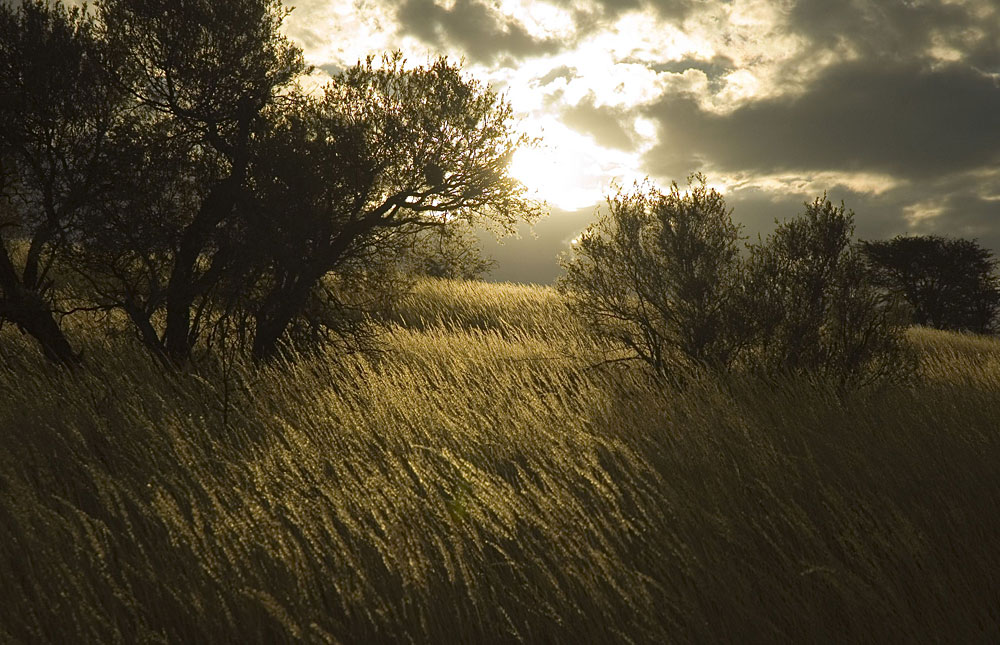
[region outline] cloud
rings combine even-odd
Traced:
[[[536,38],[517,20],[496,11],[480,0],[456,0],[450,8],[443,7],[434,0],[404,0],[397,9],[396,15],[401,33],[414,36],[431,46],[440,47],[452,46],[458,48],[474,62],[491,63],[505,57],[518,58],[555,52],[562,47],[562,43],[556,39]]]
[[[551,69],[537,80],[537,86],[545,86],[559,79],[569,81],[578,76],[576,68],[565,65]]]
[[[835,182],[819,188],[814,181],[804,186],[789,185],[784,189],[772,187],[764,190],[753,185],[726,192],[726,201],[734,210],[734,220],[745,225],[745,232],[755,239],[758,233],[766,236],[774,227],[774,221],[793,217],[804,212],[803,202],[810,201],[825,192],[834,203],[842,202],[855,213],[856,237],[862,239],[884,239],[906,234],[932,234],[976,238],[987,248],[1000,249],[1000,230],[996,225],[1000,217],[1000,169],[993,171],[974,171],[919,182],[899,184],[889,190],[875,193]]]
[[[564,123],[575,130],[590,135],[599,146],[629,151],[636,147],[636,134],[632,126],[627,124],[634,120],[625,109],[603,105],[599,106],[595,104],[595,96],[590,94],[576,105],[564,108],[561,115]]]
[[[1000,231],[995,224],[1000,218],[1000,170],[992,172],[971,172],[914,185],[902,184],[888,191],[876,193],[858,189],[834,181],[820,189],[814,181],[793,181],[784,188],[750,185],[726,191],[726,202],[733,210],[734,221],[743,225],[743,234],[755,242],[759,233],[764,238],[774,229],[775,223],[804,213],[805,204],[825,192],[834,203],[844,202],[846,207],[855,213],[856,239],[885,239],[902,234],[932,234],[975,238],[988,249],[1000,250]],[[594,220],[595,208],[584,208],[576,211],[553,210],[552,216],[535,225],[533,235],[523,226],[520,238],[509,239],[499,244],[485,231],[480,237],[483,248],[499,262],[491,274],[493,279],[551,284],[561,272],[557,259],[559,254],[570,249],[569,241]],[[908,217],[913,212],[934,213],[917,221]]]
[[[774,221],[802,213],[803,204],[825,191],[857,212],[857,234],[868,239],[906,233],[934,233],[978,237],[988,247],[1000,250],[1000,71],[1000,5],[994,0],[463,0],[301,0],[291,19],[309,47],[310,60],[332,73],[367,52],[402,46],[413,59],[434,51],[467,58],[471,72],[506,90],[529,132],[541,135],[557,171],[578,164],[582,170],[557,177],[539,173],[556,193],[597,195],[610,177],[651,175],[663,183],[700,170],[727,189],[727,199],[750,236],[771,231]],[[510,241],[495,252],[500,262],[494,277],[547,282],[559,272],[554,257],[592,217],[592,206],[576,213],[558,212],[536,228],[540,237]]]
[[[660,73],[664,72],[676,74],[682,74],[686,71],[691,69],[703,72],[710,81],[716,80],[733,71],[735,65],[731,58],[721,56],[716,56],[709,60],[686,58],[656,63],[649,66],[653,71]]]
[[[705,166],[726,171],[773,173],[786,170],[827,170],[879,172],[913,180],[958,172],[1000,161],[1000,86],[995,79],[958,64],[934,70],[911,65],[886,67],[859,61],[828,67],[801,96],[783,96],[747,103],[726,114],[705,111],[691,95],[667,95],[647,109],[647,114],[660,124],[660,142],[646,155],[650,170],[662,176],[678,176]]]
[[[997,54],[997,36],[1000,29],[1000,16],[993,0],[854,0],[850,2],[832,2],[828,0],[797,0],[788,13],[787,27],[792,31],[805,36],[818,45],[831,47],[844,42],[860,56],[904,60],[934,57],[935,50],[952,47],[969,55],[977,51],[988,58]]]
[[[627,12],[651,9],[663,18],[676,20],[683,19],[693,10],[696,4],[695,0],[591,0],[583,11],[590,9],[591,14],[595,13],[603,19],[613,19]],[[572,6],[579,9],[579,3],[572,0],[560,0],[558,4]]]

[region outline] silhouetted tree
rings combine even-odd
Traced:
[[[831,203],[825,196],[806,204],[805,214],[780,224],[764,243],[751,245],[740,310],[753,334],[752,351],[747,354],[748,365],[769,373],[793,374],[810,373],[823,375],[846,387],[908,378],[915,368],[915,359],[905,340],[905,321],[898,302],[882,293],[871,281],[860,252],[853,244],[853,213]]]
[[[274,110],[272,130],[260,140],[260,151],[250,169],[253,185],[247,207],[245,239],[260,241],[245,258],[257,258],[259,297],[250,305],[254,321],[253,354],[260,359],[273,355],[284,332],[304,308],[326,274],[363,269],[389,249],[411,246],[418,231],[452,226],[457,221],[483,220],[510,231],[516,222],[535,218],[540,207],[525,198],[525,188],[507,174],[512,153],[529,140],[513,131],[511,106],[489,88],[462,74],[460,68],[442,58],[426,66],[407,67],[399,53],[385,57],[379,66],[370,58],[335,77],[320,99],[299,95],[294,103]]]
[[[890,240],[862,241],[862,249],[878,284],[888,290],[903,297],[911,305],[914,323],[942,329],[972,331],[978,333],[988,333],[993,331],[997,313],[1000,308],[1000,284],[996,272],[998,262],[991,252],[973,240],[928,236],[898,236]]]
[[[723,196],[707,186],[705,176],[695,175],[689,179],[689,190],[683,194],[675,182],[667,194],[647,183],[608,198],[608,211],[582,233],[568,258],[561,260],[565,273],[559,280],[559,289],[567,296],[570,308],[597,334],[616,341],[665,377],[678,354],[697,362],[725,368],[732,362],[742,341],[727,319],[738,272],[739,227],[733,223]]]
[[[194,0],[178,3],[168,0],[100,0],[97,4],[108,47],[124,60],[123,85],[147,112],[147,121],[158,122],[160,136],[185,145],[173,146],[189,179],[197,179],[193,200],[176,210],[178,234],[168,249],[170,269],[162,290],[166,325],[158,341],[160,349],[173,360],[186,360],[199,334],[199,313],[212,309],[211,294],[225,274],[229,257],[223,239],[246,187],[253,138],[268,125],[262,114],[304,69],[301,53],[280,31],[287,13],[278,0]],[[204,174],[194,177],[190,170],[196,167]],[[147,142],[155,146],[157,137],[151,136]]]
[[[162,320],[179,241],[205,195],[204,178],[219,174],[218,159],[210,155],[191,154],[191,141],[186,137],[176,136],[171,117],[140,107],[130,110],[127,118],[119,120],[109,137],[108,183],[103,198],[82,213],[76,244],[68,250],[65,266],[79,284],[90,308],[121,311],[127,315],[139,337],[158,357],[165,359]],[[191,322],[192,336],[199,336],[204,315],[214,307],[197,307]],[[212,289],[205,287],[196,301],[200,305],[209,304]]]
[[[374,277],[417,244],[423,232],[481,219],[504,231],[539,214],[538,205],[525,199],[524,187],[506,174],[513,151],[529,141],[514,131],[507,101],[442,58],[422,67],[407,67],[400,54],[389,55],[379,66],[370,59],[338,75],[319,96],[308,94],[297,82],[306,70],[300,50],[280,33],[287,12],[277,0],[190,0],[98,0],[96,15],[35,1],[14,10],[4,3],[0,17],[3,133],[0,145],[7,210],[0,232],[0,314],[36,336],[52,359],[71,361],[74,356],[54,319],[47,272],[56,260],[86,288],[89,308],[123,310],[143,341],[161,357],[173,363],[187,361],[200,338],[236,334],[258,359],[274,355],[283,336],[363,319],[348,313],[380,297],[346,297],[349,286],[384,284]],[[14,230],[24,241],[23,266],[5,236]],[[340,309],[345,315],[315,315],[320,305]]]
[[[16,5],[0,3],[0,185],[9,215],[0,224],[0,320],[10,320],[38,341],[47,358],[64,363],[76,363],[77,357],[55,318],[56,285],[52,268],[59,255],[68,251],[83,212],[107,192],[109,134],[124,103],[121,91],[110,82],[107,74],[115,66],[101,43],[93,17],[79,8],[35,0]]]

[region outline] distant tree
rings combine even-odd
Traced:
[[[708,187],[704,175],[691,176],[688,191],[683,194],[675,182],[666,194],[647,182],[608,198],[608,210],[582,234],[562,263],[565,272],[558,284],[573,311],[598,335],[612,340],[652,367],[656,373],[667,377],[677,356],[725,369],[735,357],[742,341],[729,320],[738,271],[739,228],[733,221],[722,194]]]
[[[882,293],[871,281],[860,252],[853,244],[853,212],[832,204],[825,196],[806,204],[805,214],[782,223],[763,243],[751,245],[740,310],[753,334],[752,351],[747,354],[747,362],[754,368],[770,373],[796,374],[807,373],[820,374],[846,387],[908,378],[915,366],[914,358],[905,339],[905,322],[898,302]]]
[[[82,214],[107,192],[109,134],[125,103],[121,91],[108,78],[115,65],[102,45],[92,16],[78,7],[68,8],[59,3],[34,0],[15,5],[0,3],[0,186],[8,215],[0,224],[0,320],[10,320],[39,343],[45,355],[56,362],[73,363],[78,359],[54,315],[58,288],[52,269],[57,259],[69,249]]]
[[[483,255],[472,229],[461,222],[454,222],[441,227],[423,231],[415,236],[413,245],[406,251],[402,261],[404,271],[410,274],[441,278],[472,280],[482,279],[495,263],[493,259]]]
[[[1000,282],[996,271],[998,262],[991,252],[972,240],[929,236],[898,236],[890,240],[863,241],[861,247],[878,284],[888,290],[903,297],[911,305],[914,323],[942,329],[963,330],[981,333],[994,331],[997,313],[1000,308]]]

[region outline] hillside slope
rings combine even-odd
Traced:
[[[197,374],[165,375],[127,335],[107,339],[79,323],[72,331],[86,348],[87,368],[67,373],[40,362],[33,346],[8,326],[0,332],[0,637],[10,642],[283,642],[529,642],[902,641],[982,642],[1000,639],[1000,518],[1000,341],[918,329],[911,332],[923,355],[924,379],[918,386],[847,397],[810,382],[691,379],[684,391],[663,388],[630,364],[590,368],[604,354],[575,328],[552,289],[478,283],[425,282],[401,305],[376,357],[326,355],[257,371],[244,366],[202,367]]]

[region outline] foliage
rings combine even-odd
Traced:
[[[473,229],[461,222],[449,223],[443,226],[425,230],[417,236],[412,247],[402,260],[402,269],[410,274],[441,278],[473,280],[482,279],[496,262],[492,258],[483,256]]]
[[[534,220],[540,207],[525,198],[525,187],[508,175],[509,160],[516,149],[530,141],[513,130],[511,106],[489,88],[462,74],[461,69],[442,58],[427,66],[407,67],[400,54],[386,56],[378,66],[372,58],[336,76],[320,100],[299,96],[296,105],[273,116],[276,126],[263,142],[251,170],[254,191],[249,195],[248,238],[262,241],[248,256],[262,259],[258,279],[264,291],[260,300],[250,305],[256,328],[254,355],[264,358],[274,352],[281,336],[300,310],[308,295],[326,274],[368,268],[412,251],[422,231],[456,226],[458,222],[484,221],[509,232],[518,220]]]
[[[80,8],[33,0],[19,4],[0,3],[0,148],[0,192],[7,215],[0,223],[0,322],[9,319],[38,342],[49,359],[64,363],[76,363],[77,357],[54,317],[57,306],[52,266],[67,249],[83,209],[107,190],[108,133],[122,105],[121,93],[106,77],[113,66],[107,52],[101,49],[93,18]],[[14,242],[25,242],[27,250],[20,259],[13,256]]]
[[[323,282],[378,284],[370,277],[419,245],[422,230],[476,220],[503,232],[541,212],[506,171],[513,151],[530,141],[515,131],[508,102],[443,58],[412,68],[397,54],[366,60],[336,76],[319,97],[305,92],[299,82],[307,71],[301,52],[281,31],[288,12],[278,0],[191,1],[178,4],[164,0],[99,0],[95,13],[40,1],[2,10],[4,104],[0,107],[13,125],[0,140],[5,190],[20,198],[12,207],[31,240],[22,271],[12,265],[7,243],[0,261],[1,315],[32,331],[54,359],[75,358],[52,314],[56,306],[46,281],[51,266],[72,277],[72,299],[64,308],[124,312],[145,346],[171,365],[186,362],[196,347],[225,340],[260,359],[274,356],[287,342],[334,335],[364,337],[366,316],[351,313],[366,298],[331,297]],[[317,302],[343,311],[315,314]],[[475,259],[466,255],[464,269],[477,270]]]
[[[765,242],[749,245],[749,258],[742,262],[737,253],[738,227],[733,224],[722,195],[707,188],[704,176],[696,176],[698,183],[682,196],[675,183],[668,195],[648,186],[609,199],[609,212],[583,233],[564,265],[566,272],[559,284],[573,312],[599,337],[611,339],[663,377],[677,371],[676,355],[719,370],[735,367],[772,375],[808,373],[851,387],[909,378],[917,367],[903,337],[904,326],[897,301],[885,297],[870,281],[858,251],[851,246],[854,215],[822,198],[808,204],[804,215],[781,224]]]
[[[122,79],[144,118],[131,123],[139,129],[124,136],[126,146],[138,138],[146,146],[156,146],[162,141],[178,142],[162,178],[170,187],[186,184],[193,189],[169,215],[173,216],[175,234],[166,240],[167,276],[156,276],[153,286],[141,272],[142,289],[126,284],[114,293],[111,304],[129,311],[150,348],[176,361],[186,360],[201,333],[227,305],[216,298],[236,252],[231,231],[240,218],[236,206],[244,191],[252,156],[252,141],[266,129],[265,109],[273,105],[304,69],[301,52],[280,31],[287,12],[277,0],[239,0],[222,4],[205,0],[178,4],[161,0],[102,0],[97,6],[106,46],[123,61]],[[157,264],[161,256],[159,235],[148,241],[134,234],[142,229],[127,216],[113,222],[138,242],[137,259],[144,265]],[[156,293],[158,301],[136,303],[133,293]],[[165,321],[162,332],[155,328],[152,319],[162,312]],[[136,311],[150,314],[145,320],[137,320]],[[147,200],[141,193],[137,198],[144,207]]]
[[[239,363],[231,371],[203,362],[196,372],[166,372],[126,335],[108,339],[108,323],[85,314],[66,321],[91,361],[72,375],[45,365],[36,349],[10,328],[0,331],[0,638],[13,642],[496,642],[727,642],[747,634],[772,641],[895,641],[995,642],[1000,633],[996,611],[1000,440],[1000,344],[991,339],[920,329],[912,332],[926,368],[922,383],[846,397],[804,378],[695,380],[679,392],[630,369],[587,369],[603,349],[577,334],[555,338],[576,323],[552,289],[434,280],[420,283],[395,318],[443,321],[387,334],[385,359],[327,353],[261,368]],[[539,327],[542,311],[558,317]]]
[[[667,375],[677,354],[694,361],[724,368],[732,362],[741,339],[730,332],[727,320],[737,268],[739,229],[732,221],[722,194],[708,187],[704,176],[696,175],[689,179],[689,191],[682,194],[675,182],[666,194],[647,183],[619,193],[608,199],[608,211],[582,233],[570,256],[562,261],[565,272],[558,287],[568,297],[571,310],[599,335],[617,340],[661,375]]]
[[[917,366],[904,338],[906,323],[898,302],[882,294],[871,281],[860,253],[852,244],[853,212],[832,204],[825,196],[807,204],[805,214],[780,224],[764,243],[751,246],[746,280],[743,310],[754,337],[754,351],[748,355],[750,364],[767,372],[796,374],[806,372],[822,375],[846,387],[909,378]]]
[[[861,243],[862,250],[880,286],[905,299],[913,309],[913,323],[943,329],[972,331],[978,333],[989,333],[995,329],[997,313],[1000,309],[1000,280],[996,272],[998,262],[991,252],[973,240],[944,238],[937,236],[898,236],[890,240],[865,241]]]

